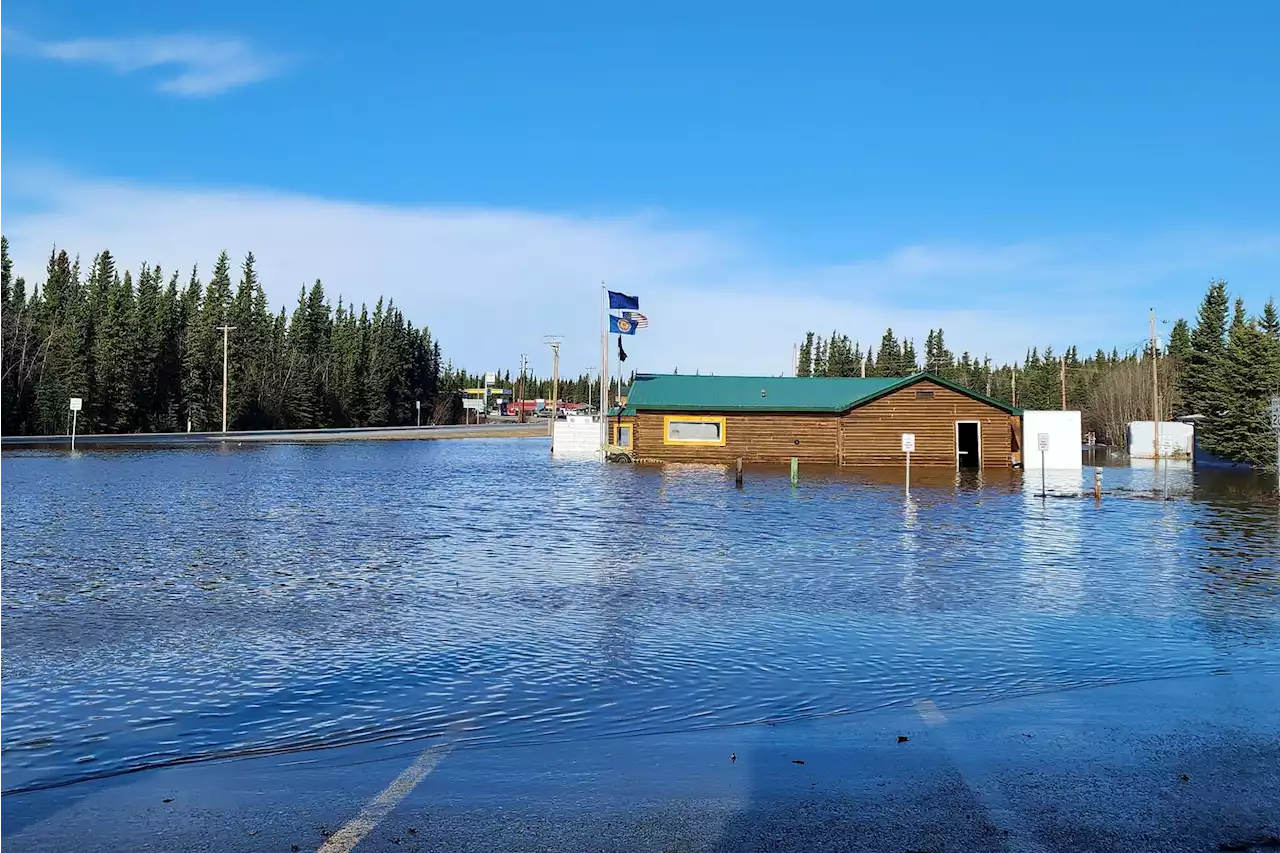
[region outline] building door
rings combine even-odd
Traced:
[[[981,469],[980,429],[980,421],[958,421],[956,427],[957,469]]]

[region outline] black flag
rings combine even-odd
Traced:
[[[627,358],[627,354],[623,348],[621,337],[620,335],[618,338],[618,346],[619,360],[624,363]]]

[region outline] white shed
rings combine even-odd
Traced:
[[[1038,448],[1039,435],[1044,434],[1048,436],[1048,448],[1044,455],[1043,466],[1046,470],[1080,470],[1082,466],[1082,430],[1081,413],[1077,411],[1042,411],[1028,410],[1023,412],[1022,421],[1023,428],[1022,457],[1024,469],[1039,470],[1042,466],[1041,454]]]
[[[1160,422],[1159,429],[1160,457],[1188,458],[1192,456],[1194,440],[1194,426],[1188,423],[1176,422]],[[1129,423],[1127,431],[1127,449],[1131,458],[1143,458],[1150,459],[1154,457],[1155,421],[1136,421]]]

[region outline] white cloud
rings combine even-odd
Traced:
[[[600,281],[639,297],[652,326],[626,342],[630,369],[661,371],[773,374],[789,370],[792,346],[809,328],[824,334],[835,327],[866,343],[876,343],[887,325],[915,339],[920,350],[929,328],[944,327],[950,347],[1000,359],[1020,358],[1029,345],[1126,347],[1144,336],[1148,304],[1167,316],[1192,316],[1207,277],[1271,269],[1280,258],[1280,239],[1273,235],[1180,234],[1137,240],[1095,238],[1002,245],[891,248],[881,255],[826,267],[794,267],[760,256],[749,239],[714,230],[672,226],[655,214],[604,219],[514,210],[395,206],[341,201],[263,190],[181,190],[29,172],[6,175],[5,225],[19,272],[38,282],[53,243],[85,256],[109,247],[122,264],[135,269],[143,260],[186,272],[195,261],[206,275],[219,251],[226,248],[237,261],[252,249],[273,305],[294,304],[299,287],[321,277],[331,298],[372,303],[380,294],[392,297],[412,321],[429,324],[450,357],[473,370],[514,368],[525,351],[539,373],[550,369],[543,334],[563,334],[562,370],[571,375],[599,362]],[[1255,309],[1267,294],[1243,292]]]
[[[163,68],[167,72],[157,85],[158,90],[185,97],[210,96],[263,80],[279,72],[285,63],[278,57],[268,55],[242,38],[189,34],[113,38],[84,38],[65,41],[29,41],[24,45],[31,53],[51,60],[104,65],[118,74],[128,74],[152,68]]]

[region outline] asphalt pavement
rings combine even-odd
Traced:
[[[465,708],[454,725],[430,740],[173,767],[2,798],[4,851],[407,851],[929,851],[1266,851],[1280,848],[1280,677],[1271,672],[1222,672],[1212,675],[1049,692],[1030,683],[1021,697],[974,706],[933,702],[929,697],[871,713],[624,738],[498,746],[467,744]]]

